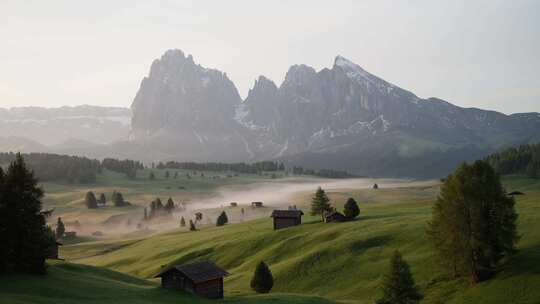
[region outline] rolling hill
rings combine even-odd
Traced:
[[[504,265],[495,278],[471,288],[466,281],[449,279],[437,270],[432,258],[432,250],[425,233],[426,223],[431,217],[431,204],[438,192],[438,187],[342,191],[330,193],[330,197],[338,207],[349,195],[360,201],[361,215],[357,221],[337,224],[325,224],[318,222],[317,217],[306,217],[302,226],[273,232],[270,218],[219,227],[206,228],[196,232],[178,230],[150,237],[120,241],[91,242],[65,246],[60,253],[70,261],[108,268],[142,278],[150,278],[164,266],[188,261],[208,259],[227,269],[232,275],[225,280],[226,298],[249,297],[254,294],[249,288],[249,280],[256,263],[263,259],[269,264],[276,281],[273,292],[280,293],[310,294],[337,301],[345,301],[353,303],[372,303],[378,294],[378,286],[382,273],[387,266],[389,257],[394,249],[399,249],[410,264],[412,272],[425,298],[423,303],[537,303],[540,293],[537,287],[540,282],[540,231],[537,224],[540,219],[540,185],[538,181],[519,177],[504,178],[506,189],[523,191],[527,194],[517,198],[518,230],[522,237],[518,245],[518,253]],[[309,200],[309,196],[300,196],[294,200],[298,205]]]

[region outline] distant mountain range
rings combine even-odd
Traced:
[[[126,109],[117,109],[123,118],[105,119],[107,125],[116,121],[117,132],[98,132],[104,135],[98,143],[94,135],[70,137],[102,145],[97,148],[83,147],[75,148],[63,147],[64,151],[98,157],[110,156],[129,157],[145,160],[216,161],[228,162],[279,159],[287,163],[312,168],[332,168],[370,176],[433,177],[445,175],[460,162],[479,158],[504,147],[528,143],[540,142],[540,113],[506,114],[472,108],[462,108],[436,98],[423,99],[366,71],[356,64],[339,55],[335,58],[332,67],[318,71],[306,65],[295,65],[290,68],[283,83],[279,86],[263,76],[259,77],[245,100],[241,98],[235,86],[224,72],[203,67],[179,50],[170,50],[153,62],[148,76],[144,78],[131,107],[131,128],[124,119],[130,112]],[[56,139],[55,145],[67,141]],[[2,128],[0,136],[7,136]],[[72,131],[82,132],[81,127]],[[0,110],[0,122],[4,120]]]
[[[45,108],[37,107],[20,107],[8,109],[0,108],[0,147],[2,151],[11,150],[30,152],[57,151],[70,150],[76,148],[91,147],[108,144],[121,140],[128,140],[130,129],[131,113],[130,109],[115,107],[77,106],[75,107]]]

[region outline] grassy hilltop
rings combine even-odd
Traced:
[[[81,263],[105,267],[144,278],[150,278],[160,270],[161,266],[201,259],[210,259],[226,269],[232,274],[225,282],[226,297],[254,295],[249,288],[249,279],[257,262],[263,260],[269,263],[276,281],[273,291],[316,295],[334,300],[358,303],[372,303],[378,294],[377,287],[393,250],[398,248],[410,264],[413,275],[425,296],[424,303],[535,303],[540,297],[540,291],[537,287],[540,283],[540,231],[538,224],[540,217],[540,182],[519,177],[505,178],[505,184],[508,190],[522,190],[528,195],[517,197],[517,210],[520,216],[518,226],[522,238],[518,246],[519,252],[494,279],[471,288],[463,281],[450,280],[439,273],[432,259],[432,250],[425,234],[426,222],[431,218],[431,204],[439,190],[437,186],[417,188],[344,191],[329,193],[334,203],[343,203],[346,197],[351,196],[360,201],[361,215],[358,220],[346,223],[332,224],[319,223],[317,217],[305,217],[303,226],[273,232],[270,218],[220,227],[205,228],[196,232],[179,230],[147,238],[116,241],[83,243],[62,248],[61,254],[70,260]],[[308,200],[309,196],[299,196],[296,200],[299,204]]]
[[[387,188],[383,183],[381,189],[342,189],[328,192],[333,205],[340,209],[347,198],[352,196],[359,202],[361,214],[358,220],[345,223],[322,224],[318,216],[305,215],[301,226],[273,232],[271,219],[267,217],[221,227],[207,226],[193,233],[181,228],[152,236],[128,235],[120,239],[96,241],[89,237],[66,241],[59,254],[67,259],[66,263],[53,263],[49,268],[49,274],[43,277],[20,275],[0,277],[0,303],[176,303],[372,303],[378,297],[378,286],[394,249],[399,249],[411,267],[411,271],[425,298],[422,303],[495,303],[537,303],[540,297],[540,220],[540,181],[516,176],[502,179],[508,191],[521,190],[527,195],[517,197],[518,230],[522,237],[518,245],[518,252],[493,279],[470,288],[465,281],[448,279],[438,270],[432,258],[433,252],[425,233],[426,223],[431,217],[431,206],[439,191],[439,186],[431,184],[405,188]],[[214,196],[219,186],[271,181],[268,177],[244,175],[230,178],[186,178],[184,173],[177,179],[163,179],[163,171],[156,171],[157,180],[149,181],[145,178],[129,180],[118,174],[107,172],[100,176],[96,184],[85,186],[46,183],[46,207],[55,207],[55,215],[60,215],[68,221],[75,220],[101,222],[118,215],[140,213],[144,205],[156,196],[166,197],[171,196],[177,201]],[[151,278],[164,266],[205,259],[212,260],[232,274],[225,281],[225,301],[208,301],[196,298],[179,291],[170,291],[159,288],[159,281]],[[125,208],[106,207],[95,210],[86,209],[82,200],[85,192],[90,190],[96,193],[120,191],[135,205]],[[256,265],[261,259],[268,263],[276,279],[274,287],[270,295],[256,295],[249,287],[249,281]],[[300,193],[290,201],[307,212],[311,193]],[[225,207],[228,213],[239,212]]]

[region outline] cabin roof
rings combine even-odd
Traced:
[[[230,274],[213,263],[208,261],[199,262],[188,264],[180,265],[176,265],[165,270],[161,272],[154,277],[162,277],[166,273],[172,270],[175,270],[183,274],[195,283],[200,283],[219,278],[229,275]]]
[[[278,218],[296,218],[300,217],[305,214],[300,210],[273,210],[271,217]]]

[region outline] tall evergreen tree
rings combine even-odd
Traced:
[[[61,218],[62,217],[58,217],[57,221],[56,230],[56,238],[62,238],[64,236],[65,230],[65,226]]]
[[[197,230],[194,222],[192,221],[194,220],[190,220],[189,222],[190,226],[190,231],[195,231]]]
[[[268,293],[273,288],[274,282],[273,277],[271,271],[267,265],[262,261],[257,265],[254,274],[251,280],[250,285],[251,288],[258,293]]]
[[[165,178],[168,179],[170,178],[170,173],[171,172],[167,171],[165,173]]]
[[[463,164],[445,180],[438,198],[433,208],[432,218],[428,231],[431,237],[438,256],[443,266],[456,277],[463,276],[469,277],[472,285],[491,275],[502,258],[509,255],[515,251],[515,245],[518,240],[516,228],[517,215],[514,208],[514,199],[507,196],[501,184],[499,176],[486,161],[476,161],[473,165]]]
[[[377,304],[411,304],[418,303],[422,297],[418,291],[408,265],[403,259],[399,251],[396,250],[393,255],[390,262],[390,268],[387,274],[384,276],[382,284],[382,291],[383,295],[382,298],[376,301]]]
[[[222,211],[222,212],[218,217],[216,221],[216,226],[222,226],[228,223],[228,218],[225,212],[226,211]]]
[[[331,210],[331,208],[330,201],[325,192],[321,187],[318,187],[317,191],[312,199],[311,206],[311,215],[321,215],[321,218],[324,222],[324,213]]]
[[[115,191],[112,198],[114,206],[117,207],[122,207],[127,205],[123,197],[122,193],[118,192]]]
[[[155,180],[155,175],[153,171],[151,171],[149,175],[149,179],[151,180]]]
[[[102,192],[100,196],[99,203],[103,206],[105,206],[107,201],[106,198],[105,194],[103,193]]]
[[[180,222],[180,227],[185,227],[186,225],[186,223],[184,218],[182,215]]]
[[[352,219],[356,218],[360,213],[360,210],[357,203],[353,198],[349,198],[345,204],[344,207],[344,214],[347,218]]]
[[[0,173],[0,240],[1,248],[0,271],[11,271],[33,273],[46,273],[45,261],[50,242],[44,214],[41,212],[43,192],[32,172],[28,170],[21,155],[17,154],[14,161],[9,166],[6,173]]]
[[[165,210],[169,213],[170,213],[175,209],[175,205],[174,202],[170,196],[165,206]]]
[[[92,191],[88,191],[85,196],[85,203],[88,209],[93,209],[98,208],[98,206],[96,198],[93,192]]]

